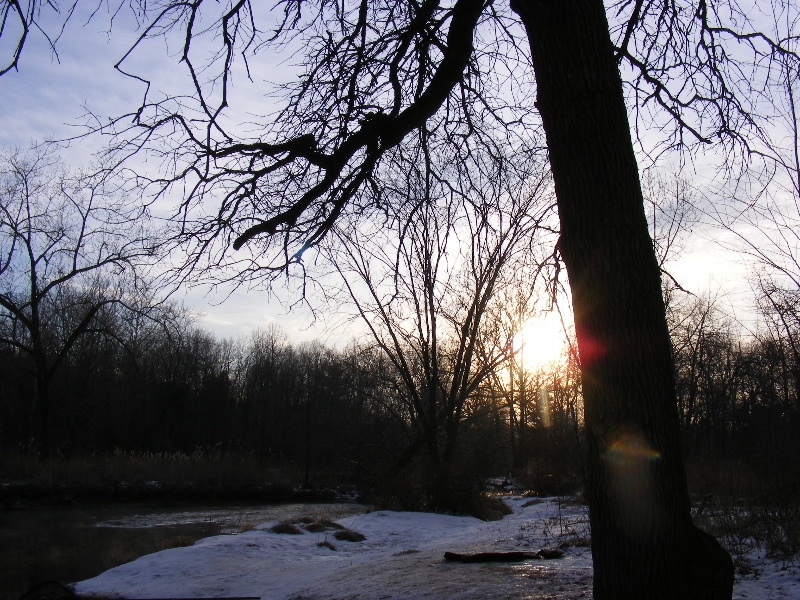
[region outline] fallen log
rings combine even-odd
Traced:
[[[563,558],[563,552],[559,550],[549,549],[542,549],[537,552],[521,551],[486,552],[474,553],[467,553],[445,552],[444,556],[445,560],[467,563],[494,562],[518,562],[532,559],[545,560]]]

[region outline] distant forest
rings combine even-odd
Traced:
[[[53,375],[51,386],[50,446],[55,457],[113,453],[177,453],[256,458],[268,467],[292,466],[308,484],[370,486],[400,472],[415,460],[415,425],[402,396],[407,392],[394,368],[377,347],[354,342],[337,349],[316,342],[296,344],[277,325],[240,340],[219,340],[200,328],[187,311],[173,305],[162,309],[158,320],[116,310],[112,304],[97,316],[103,326],[81,336]],[[681,295],[682,301],[669,301],[682,435],[694,491],[705,492],[721,488],[795,485],[800,468],[800,330],[794,305],[764,304],[762,333],[743,338],[738,327],[712,301]],[[470,397],[463,414],[456,473],[464,485],[511,473],[545,492],[576,491],[583,477],[582,412],[579,369],[570,355],[561,364],[531,372],[516,368],[512,357]],[[9,345],[0,346],[0,443],[6,454],[33,451],[36,432],[35,368],[28,355]],[[66,306],[49,317],[44,338],[56,339],[72,317]]]

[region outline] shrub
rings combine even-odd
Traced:
[[[294,535],[303,534],[302,530],[298,528],[295,524],[287,521],[283,521],[274,525],[270,529],[270,531],[277,534],[287,534]]]
[[[334,537],[340,541],[356,542],[360,542],[366,540],[366,536],[358,532],[347,529],[335,531]]]
[[[738,562],[743,562],[747,553],[756,548],[764,549],[770,558],[789,559],[800,555],[800,498],[797,492],[797,485],[788,485],[753,497],[721,496],[709,502],[710,496],[705,499],[703,507],[695,517],[696,524],[715,535]]]

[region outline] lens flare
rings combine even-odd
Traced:
[[[550,428],[552,424],[550,409],[549,391],[546,387],[542,387],[539,391],[538,398],[539,411],[542,425],[546,428]]]
[[[655,460],[661,457],[659,452],[652,448],[642,436],[634,433],[626,432],[613,439],[609,445],[607,457],[611,460]]]
[[[660,453],[653,448],[644,437],[634,432],[626,431],[613,436],[608,445],[605,460],[609,470],[611,495],[619,516],[619,524],[631,539],[645,539],[651,536],[658,522],[658,504],[653,485],[653,466],[661,457]]]

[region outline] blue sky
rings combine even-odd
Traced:
[[[86,15],[77,13],[67,26],[57,46],[58,58],[54,55],[41,35],[30,34],[18,70],[9,72],[0,78],[0,145],[7,149],[28,147],[44,140],[63,140],[80,133],[89,113],[110,117],[125,114],[137,107],[143,91],[142,84],[116,71],[114,66],[135,39],[132,25],[123,19],[116,20],[112,34],[108,34],[108,19],[102,14],[86,24]],[[249,334],[254,329],[278,323],[297,341],[316,338],[329,339],[338,333],[326,331],[322,323],[301,306],[288,311],[283,305],[297,296],[284,294],[279,287],[273,295],[261,290],[241,290],[229,295],[230,289],[211,290],[207,287],[193,287],[176,292],[172,297],[205,314],[200,324],[221,337],[236,337]],[[93,154],[102,148],[103,140],[97,136],[71,141],[60,154],[74,169],[90,164]],[[150,73],[178,63],[177,57],[164,55],[170,51],[153,43],[146,51],[137,55],[134,67]],[[7,50],[10,37],[0,41],[0,52]]]
[[[0,145],[6,148],[25,147],[36,140],[69,138],[79,132],[88,112],[105,116],[116,116],[137,108],[143,89],[142,84],[115,71],[113,67],[135,39],[134,25],[123,18],[115,19],[113,31],[109,33],[107,16],[102,14],[87,23],[86,14],[76,13],[58,43],[58,59],[54,56],[41,35],[31,35],[27,42],[18,72],[9,72],[0,79]],[[297,309],[290,313],[281,304],[291,299],[278,287],[273,297],[260,290],[240,290],[229,296],[226,288],[215,292],[196,287],[174,295],[205,314],[201,324],[220,336],[246,335],[253,329],[278,322],[296,341],[315,337],[339,339],[342,331],[325,332],[322,323],[313,321],[308,311]],[[718,245],[701,234],[693,237],[681,259],[670,268],[685,287],[697,293],[722,291],[732,294],[730,302],[745,303],[749,288],[745,280],[746,272],[740,256],[719,250]],[[161,72],[179,66],[175,50],[162,41],[150,43],[128,66],[144,73]],[[75,168],[89,163],[93,153],[102,147],[102,139],[90,137],[72,142],[61,154]],[[264,97],[257,94],[244,99],[257,105],[263,110]],[[270,76],[275,78],[281,64],[266,65]],[[8,40],[0,40],[0,52],[8,50]],[[246,102],[244,108],[239,105],[240,115],[248,111]],[[255,86],[240,88],[251,94]],[[318,306],[322,314],[326,307]]]

